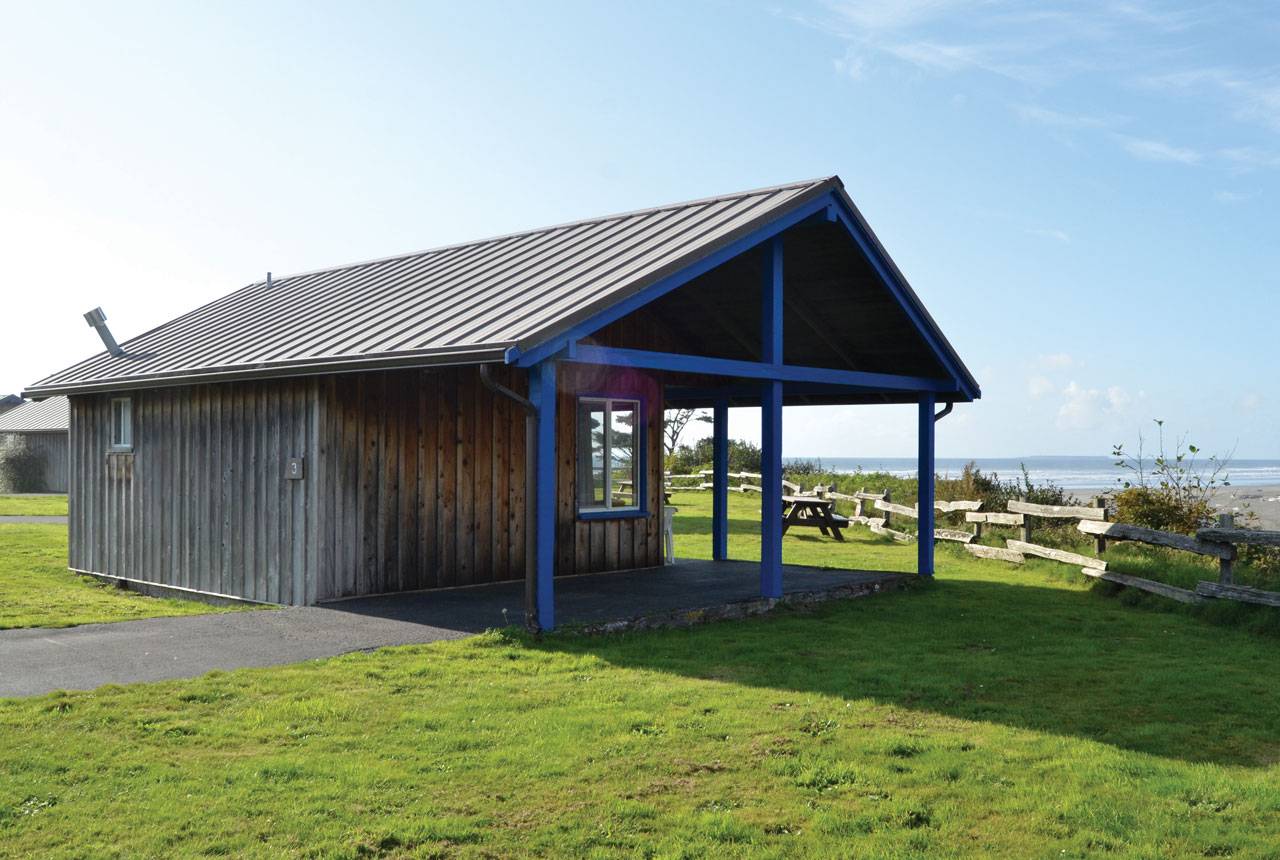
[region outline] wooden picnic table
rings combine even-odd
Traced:
[[[784,536],[791,526],[817,527],[823,535],[830,535],[838,541],[844,541],[841,529],[848,525],[848,519],[834,514],[834,501],[813,496],[784,495],[783,500],[783,517],[782,532]]]

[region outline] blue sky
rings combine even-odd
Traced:
[[[1104,454],[1158,416],[1211,450],[1280,458],[1280,240],[1280,10],[1267,3],[1022,2],[898,2],[430,4],[6,4],[0,47],[0,241],[7,331],[0,345],[0,390],[14,390],[97,349],[80,313],[100,303],[123,339],[272,271],[286,273],[616,211],[836,172],[984,387],[983,401],[959,409],[939,427],[939,455]],[[914,453],[913,415],[900,408],[787,411],[787,455],[890,456]],[[759,435],[753,416],[744,412],[732,424],[735,435]]]

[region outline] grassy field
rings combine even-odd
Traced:
[[[89,623],[118,621],[160,616],[199,614],[225,610],[191,601],[151,598],[103,584],[91,578],[77,575],[67,570],[67,529],[64,525],[0,523],[0,629],[22,627],[63,627]]]
[[[68,503],[66,495],[35,495],[31,496],[11,495],[0,495],[0,516],[66,516],[68,512]]]
[[[394,649],[284,667],[0,703],[0,856],[484,857],[523,855],[610,857],[1070,857],[1280,857],[1280,692],[1277,641],[1211,625],[1195,617],[1134,608],[1091,591],[1071,569],[1033,561],[1023,568],[972,559],[940,552],[938,582],[905,591],[743,622],[612,637],[551,636],[539,642],[512,632],[435,645]],[[854,531],[847,545],[788,535],[787,560],[910,569],[916,552]],[[684,555],[700,555],[709,542],[703,500],[681,498],[679,547]],[[740,558],[753,554],[751,501],[735,500],[732,548]]]

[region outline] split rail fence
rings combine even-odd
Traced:
[[[1220,515],[1215,526],[1198,530],[1195,537],[1109,521],[1104,499],[1098,498],[1093,506],[1042,505],[1022,500],[1009,500],[1006,512],[981,511],[982,501],[936,501],[934,507],[940,513],[962,513],[973,531],[943,527],[934,528],[935,539],[959,542],[973,556],[1022,564],[1028,554],[1076,566],[1087,576],[1142,590],[1185,603],[1200,603],[1207,599],[1221,599],[1280,607],[1280,593],[1235,584],[1233,568],[1240,544],[1280,547],[1280,532],[1236,528],[1231,514]],[[1109,570],[1106,561],[1100,557],[1110,541],[1136,542],[1215,558],[1219,565],[1218,581],[1200,581],[1193,590]],[[901,542],[912,542],[916,536],[891,527],[894,515],[918,520],[918,507],[893,503],[889,489],[877,494],[862,489],[852,494],[841,493],[820,484],[809,493],[803,493],[800,486],[784,480],[784,492],[853,503],[853,513],[847,519]],[[1079,531],[1094,538],[1095,557],[1033,543],[1032,528],[1037,519],[1075,519]],[[692,475],[667,475],[667,490],[711,490],[710,470]],[[1006,539],[1004,548],[975,543],[989,525],[1020,528],[1019,539]],[[761,486],[746,481],[760,479],[759,473],[728,473],[741,484],[729,488],[741,492],[761,492]],[[698,479],[697,486],[673,486],[673,479]],[[870,515],[868,506],[880,515]]]

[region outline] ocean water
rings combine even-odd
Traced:
[[[1021,458],[936,458],[937,474],[947,477],[958,476],[966,464],[972,460],[983,473],[996,473],[1003,479],[1020,478],[1024,463],[1034,483],[1051,482],[1069,490],[1104,489],[1118,486],[1117,480],[1129,477],[1130,473],[1117,467],[1113,458],[1092,456],[1033,456]],[[822,457],[821,461],[824,467],[837,472],[885,472],[900,476],[914,476],[916,472],[916,458],[874,458]],[[1280,460],[1250,460],[1239,459],[1231,462],[1223,474],[1235,486],[1280,484]]]

